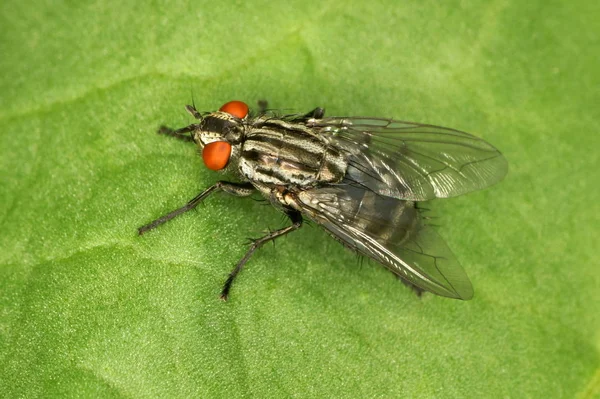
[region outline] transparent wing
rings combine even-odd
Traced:
[[[308,121],[307,125],[315,128],[331,141],[332,145],[349,153],[349,165],[346,177],[380,194],[397,198],[418,201],[456,196],[490,186],[500,181],[508,171],[507,161],[497,149],[482,139],[461,131],[437,126],[384,119],[356,117],[333,117]]]
[[[414,202],[382,196],[351,184],[311,189],[297,194],[305,216],[319,224],[343,244],[381,263],[400,277],[422,289],[438,295],[465,300],[472,298],[473,288],[467,276],[448,247],[432,228],[424,225],[419,212],[414,206]]]

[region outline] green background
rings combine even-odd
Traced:
[[[600,7],[597,1],[363,2],[362,1],[144,2],[128,5],[103,1],[3,1],[0,19],[0,393],[5,397],[391,397],[598,398],[600,382],[599,162],[600,128]],[[439,231],[460,260],[475,286],[475,298],[469,303],[427,295],[419,299],[382,268],[366,262],[361,266],[354,256],[316,227],[307,227],[259,251],[239,277],[226,304],[217,298],[224,278],[244,252],[245,239],[285,224],[278,211],[253,200],[216,195],[201,207],[140,238],[135,228],[184,203],[221,176],[204,168],[193,147],[154,134],[159,124],[181,127],[192,121],[183,109],[193,95],[199,110],[214,110],[227,101],[268,99],[271,106],[304,111],[323,105],[329,114],[381,116],[444,125],[476,133],[502,150],[511,165],[507,179],[491,189],[428,205],[439,218]]]

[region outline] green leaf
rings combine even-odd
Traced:
[[[593,398],[600,390],[600,275],[597,258],[600,220],[599,126],[600,112],[599,9],[594,1],[395,2],[300,1],[210,2],[8,2],[0,5],[0,174],[0,391],[3,397],[377,397]],[[205,169],[193,146],[154,134],[160,124],[177,127],[191,123],[183,107],[193,99],[200,110],[214,110],[227,101],[267,99],[273,107],[304,111],[323,105],[329,114],[381,116],[443,125],[473,132],[503,150],[512,168],[506,180],[489,190],[430,204],[439,221],[439,231],[468,272],[476,291],[473,301],[464,302],[426,295],[419,299],[383,268],[366,262],[361,268],[355,256],[312,225],[258,251],[234,284],[229,303],[219,302],[218,293],[228,273],[245,251],[244,240],[285,224],[277,210],[252,200],[215,195],[198,208],[139,238],[136,228],[177,207],[221,177]]]

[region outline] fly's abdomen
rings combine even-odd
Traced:
[[[302,187],[311,187],[321,183],[336,183],[342,180],[346,172],[347,166],[346,157],[337,149],[328,145],[322,138],[310,132],[308,128],[304,125],[273,122],[258,129],[253,129],[248,135],[241,149],[239,164],[240,171],[247,179],[265,184],[286,185],[296,185]]]
[[[376,241],[384,245],[391,243],[395,245],[402,245],[415,236],[419,232],[421,221],[420,216],[412,201],[405,201],[379,195],[374,192],[355,187],[350,181],[344,181],[341,186],[319,188],[298,193],[299,201],[306,206],[306,210],[315,209],[316,213],[309,211],[304,213],[318,223],[324,223],[318,215],[327,215],[326,219],[337,220],[347,228],[362,232],[370,237],[376,237]],[[353,243],[352,247],[359,247],[359,243]]]

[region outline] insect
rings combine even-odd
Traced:
[[[240,197],[249,196],[257,191],[289,218],[291,224],[252,241],[250,247],[228,276],[220,296],[226,301],[234,280],[255,251],[266,243],[300,228],[305,218],[315,223],[347,247],[382,264],[419,292],[426,291],[442,296],[466,300],[474,296],[470,280],[451,251],[426,220],[417,204],[422,201],[456,196],[490,186],[500,181],[508,171],[507,161],[500,152],[486,141],[461,131],[437,126],[379,118],[359,117],[325,117],[323,108],[317,108],[305,114],[281,114],[267,109],[264,102],[254,114],[242,101],[230,101],[215,112],[198,112],[194,106],[186,106],[187,110],[198,122],[175,130],[162,126],[158,132],[196,143],[207,168],[231,174],[236,181],[220,181],[203,191],[183,206],[138,229],[140,235],[195,207],[213,192],[222,191]]]

